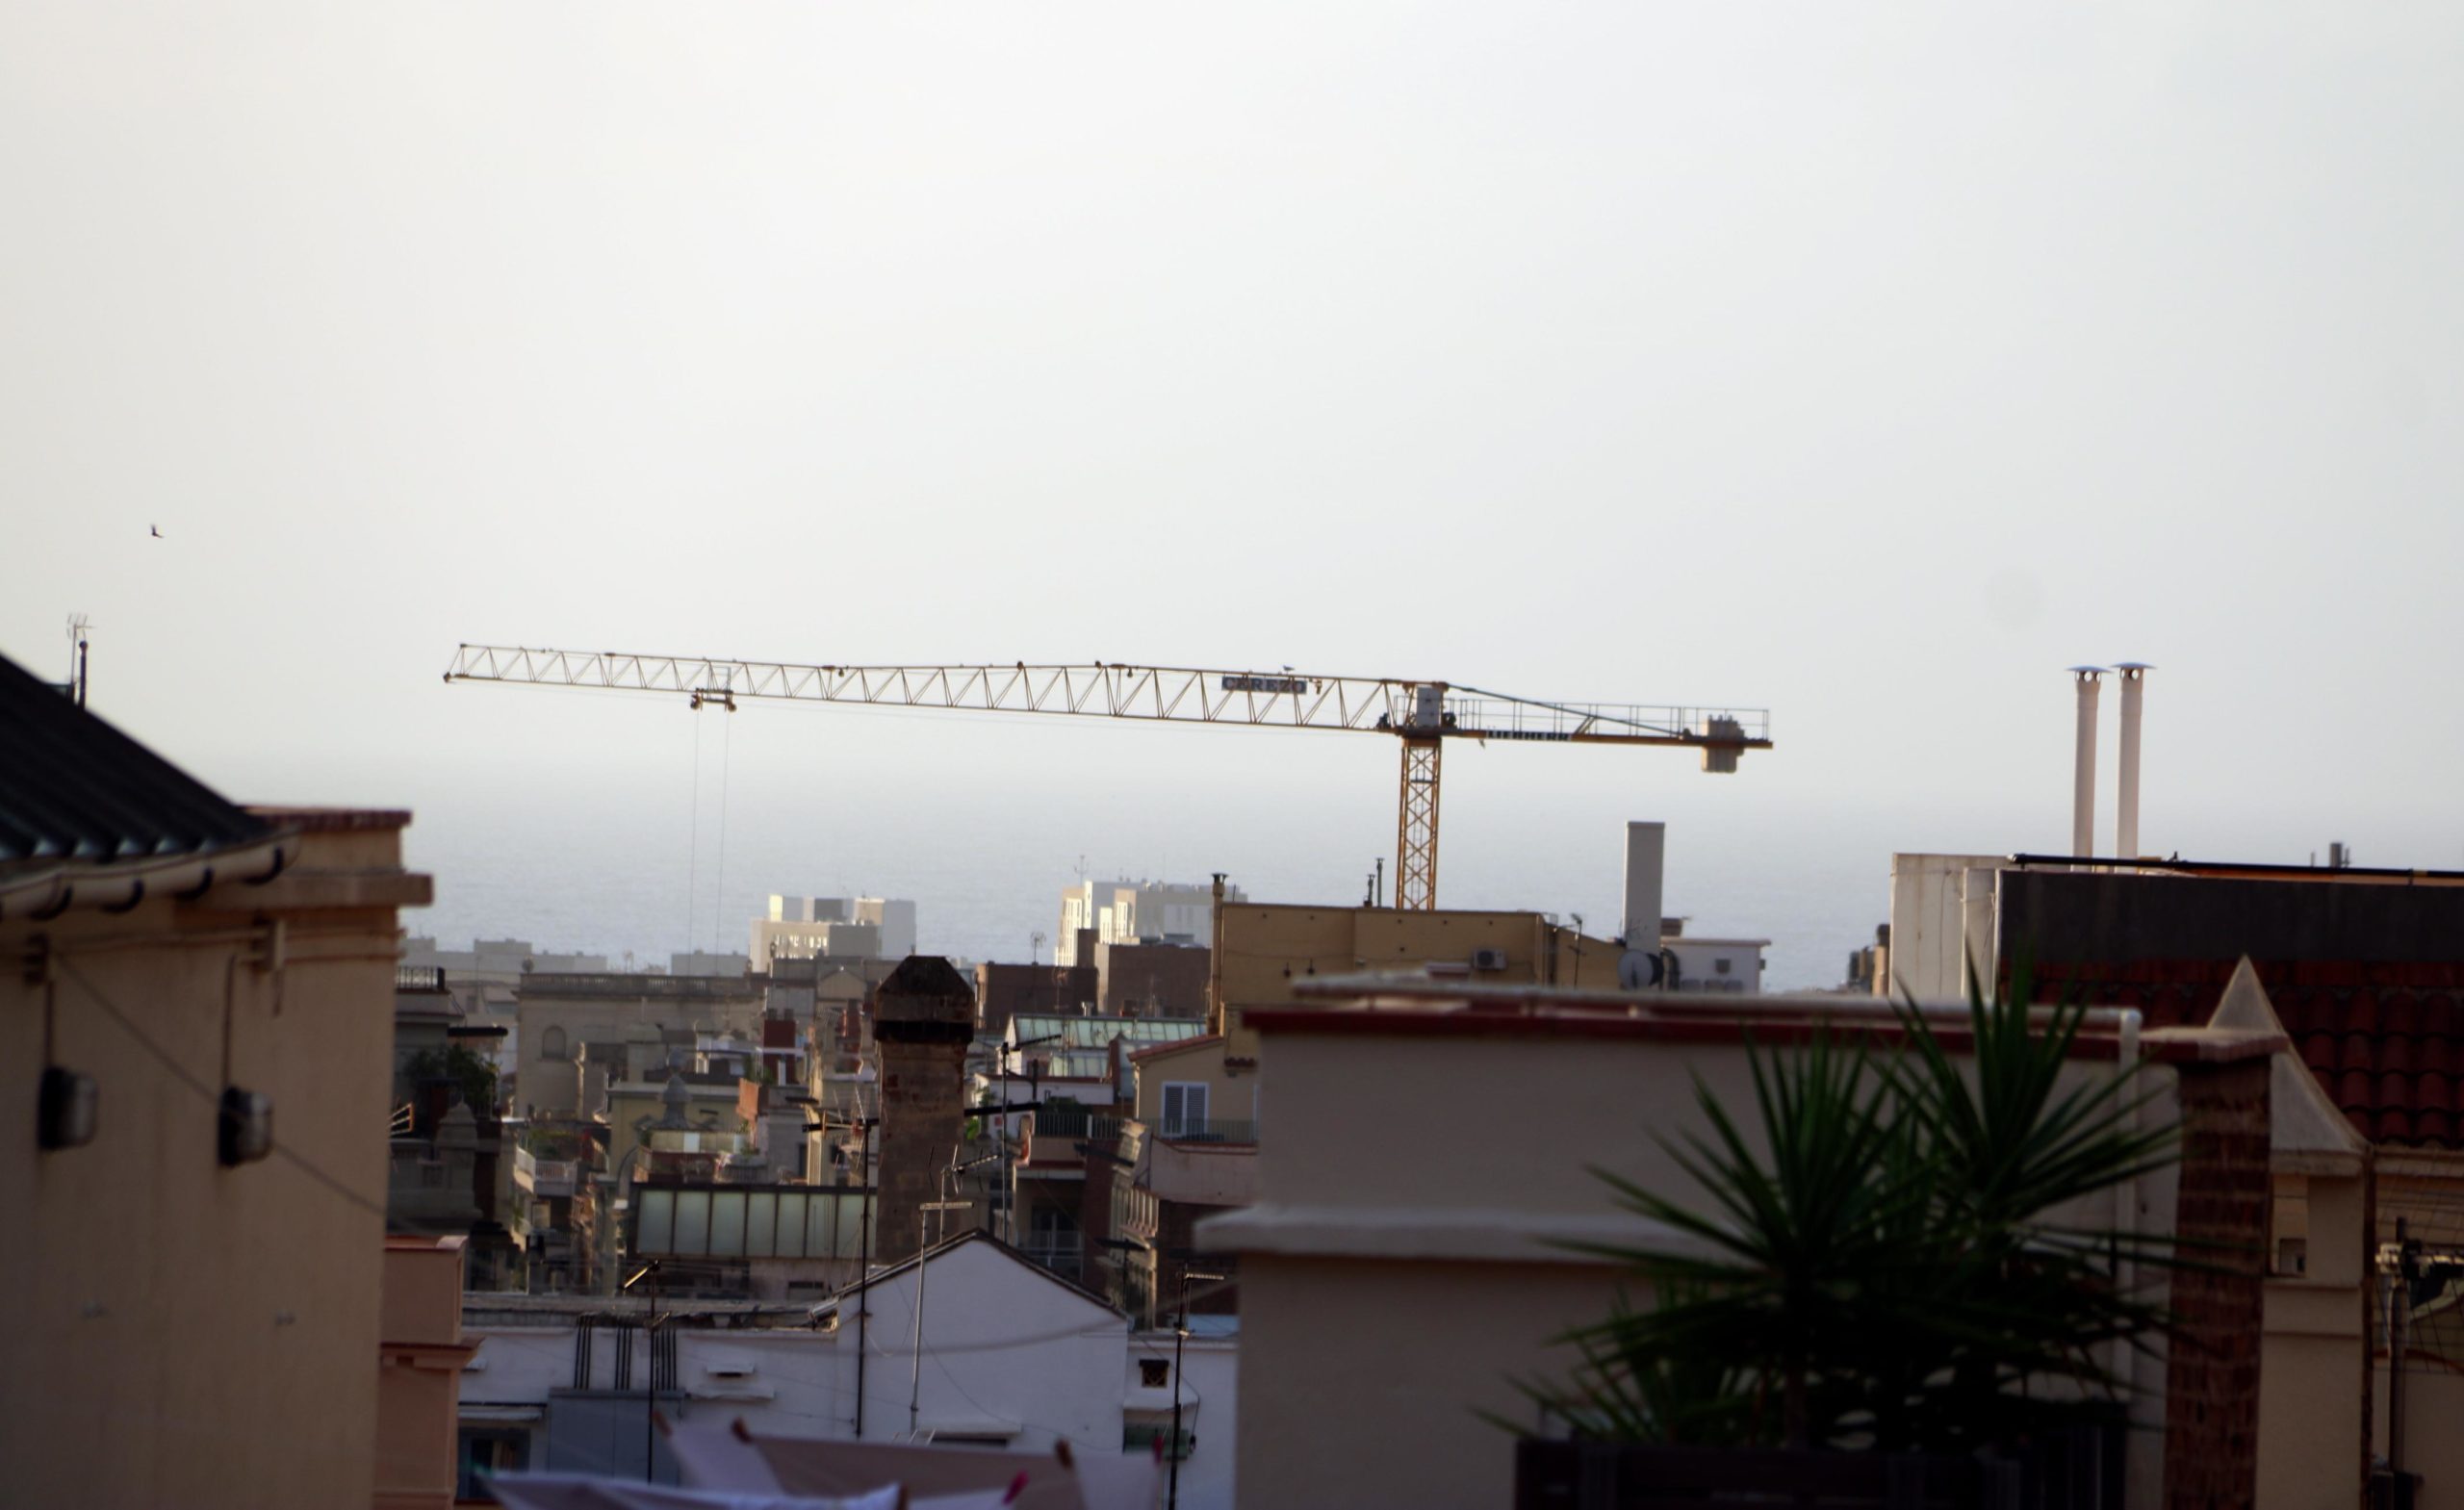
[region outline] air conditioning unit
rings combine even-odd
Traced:
[[[1489,972],[1502,971],[1506,968],[1507,960],[1505,950],[1495,948],[1480,948],[1473,952],[1471,963],[1475,970]]]

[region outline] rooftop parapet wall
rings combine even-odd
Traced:
[[[2278,961],[2464,962],[2464,883],[2358,883],[2335,880],[2238,880],[2225,877],[2025,869],[2005,871],[2000,881],[1999,957],[2007,961],[2022,951],[2040,964],[2095,964],[2114,968],[2146,960],[2235,960],[2246,954],[2263,965]]]
[[[761,976],[682,976],[615,973],[534,973],[524,977],[520,989],[525,996],[543,999],[571,998],[604,1000],[661,1000],[758,999],[767,984]]]

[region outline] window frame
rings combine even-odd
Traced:
[[[1202,1082],[1167,1082],[1162,1085],[1159,1110],[1161,1135],[1167,1138],[1186,1136],[1194,1130],[1202,1130],[1207,1123],[1211,1086]],[[1179,1092],[1179,1114],[1174,1115],[1175,1091]],[[1190,1114],[1194,1097],[1196,1115]]]

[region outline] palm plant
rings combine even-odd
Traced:
[[[1871,1033],[1847,1041],[1821,1031],[1799,1052],[1770,1053],[1749,1040],[1759,1147],[1697,1077],[1697,1096],[1707,1131],[1662,1143],[1707,1199],[1697,1206],[1599,1170],[1619,1206],[1679,1234],[1670,1244],[1574,1244],[1618,1263],[1653,1294],[1564,1335],[1582,1356],[1570,1379],[1526,1392],[1586,1437],[1641,1442],[1964,1451],[2012,1443],[2116,1393],[2109,1356],[2169,1327],[2168,1313],[2127,1282],[2131,1265],[2175,1263],[2169,1243],[2118,1226],[2066,1223],[2059,1214],[2170,1162],[2174,1128],[2141,1125],[2149,1089],[2128,1063],[2112,1077],[2065,1077],[2087,1009],[2072,1000],[2035,1018],[2024,962],[2005,994],[1969,988],[1969,1053],[1957,1061],[1912,1001],[1895,1008],[1898,1051],[1878,1055]]]

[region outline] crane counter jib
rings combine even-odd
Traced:
[[[1399,811],[1396,906],[1406,909],[1434,908],[1440,750],[1450,739],[1698,749],[1706,771],[1732,774],[1743,752],[1772,749],[1767,709],[1590,703],[1519,697],[1431,679],[1320,675],[1296,672],[1162,667],[1123,663],[809,664],[463,644],[444,679],[664,694],[735,709],[739,699],[1377,733],[1400,740],[1403,759]]]

